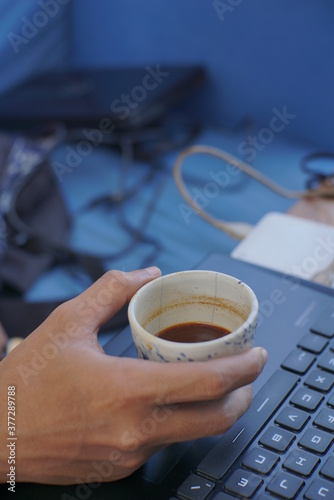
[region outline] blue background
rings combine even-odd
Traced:
[[[60,4],[60,0],[19,1],[1,0],[0,63],[1,75],[0,92],[29,75],[49,68],[140,65],[174,63],[200,63],[207,68],[208,82],[206,88],[193,94],[187,106],[187,115],[203,124],[202,132],[195,142],[219,147],[240,158],[240,147],[247,137],[246,130],[236,127],[246,118],[251,121],[255,137],[268,127],[276,109],[294,115],[282,132],[275,134],[253,158],[253,166],[281,184],[292,189],[303,189],[306,177],[300,172],[300,158],[307,153],[323,149],[333,151],[334,87],[334,5],[332,0],[228,0],[224,1],[192,0],[155,1],[151,0],[73,0]],[[123,214],[134,227],[139,225],[146,206],[156,197],[146,230],[148,236],[159,240],[163,250],[150,264],[158,264],[164,273],[192,267],[209,253],[219,251],[229,253],[237,242],[193,214],[187,223],[182,215],[182,200],[173,182],[172,171],[177,151],[163,157],[164,169],[126,206]],[[103,254],[122,249],[129,241],[120,224],[117,212],[98,209],[80,212],[81,208],[98,195],[117,189],[121,163],[117,153],[96,147],[91,154],[83,158],[78,167],[64,177],[59,185],[73,219],[72,243],[74,247]],[[207,210],[219,218],[244,221],[254,224],[268,211],[285,211],[295,202],[278,196],[241,173],[207,205]],[[27,295],[30,300],[67,297],[79,292],[89,283],[85,278],[79,279],[66,269],[56,268],[39,278]],[[205,187],[212,171],[218,172],[224,167],[214,158],[195,157],[184,166],[197,186]],[[27,21],[33,22],[43,5],[57,9],[26,43],[20,44],[17,54],[9,39],[10,32],[21,36]],[[132,269],[147,261],[152,250],[147,242],[140,242],[133,252],[106,262],[106,268]],[[140,181],[150,167],[136,161],[128,171],[126,182],[130,185]],[[64,146],[56,150],[50,161],[64,161]],[[188,177],[189,190],[194,189]]]
[[[73,3],[74,9],[73,63],[80,66],[118,64],[181,62],[197,62],[205,65],[209,71],[210,84],[196,108],[201,117],[213,123],[234,123],[246,116],[250,117],[260,126],[266,126],[270,118],[272,108],[276,107],[280,109],[284,106],[297,117],[289,128],[288,134],[318,144],[322,147],[333,149],[334,85],[334,3],[330,0],[242,0],[223,0],[219,3],[209,0],[170,0],[166,1],[145,0],[141,2],[137,0],[78,0]]]
[[[52,68],[70,64],[71,40],[70,32],[71,22],[71,0],[62,6],[56,1],[54,8],[49,7],[49,14],[41,7],[41,3],[47,5],[47,0],[39,2],[35,0],[17,0],[13,2],[9,0],[0,0],[0,17],[1,21],[0,36],[0,69],[1,73],[0,84],[0,92],[12,87],[32,74],[39,73]]]
[[[308,141],[326,149],[333,150],[334,82],[334,3],[330,0],[172,0],[166,1],[108,0],[39,0],[1,0],[0,64],[1,72],[0,91],[32,72],[44,71],[51,66],[87,66],[193,62],[205,64],[209,75],[209,85],[194,105],[194,113],[212,124],[235,124],[247,115],[259,126],[266,126],[272,114],[272,109],[286,106],[289,112],[298,115],[287,131],[291,136]],[[15,53],[8,37],[10,32],[21,36],[25,24],[24,17],[32,23],[35,13],[43,10],[40,4],[57,6],[58,10],[28,43],[19,45],[19,54]]]

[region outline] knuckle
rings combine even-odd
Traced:
[[[143,464],[145,460],[142,459],[140,455],[136,454],[129,454],[126,458],[123,463],[123,466],[126,471],[126,475],[130,475],[130,474],[138,469]]]
[[[216,435],[224,433],[231,428],[242,415],[246,412],[250,405],[252,400],[252,390],[251,385],[244,387],[238,391],[237,399],[233,398],[228,398],[223,404],[220,411],[217,412],[208,424],[208,429],[211,435]]]
[[[108,280],[112,280],[116,278],[117,279],[122,272],[117,270],[112,269],[107,271],[106,271],[103,277]]]
[[[120,287],[124,287],[127,281],[126,275],[127,274],[122,271],[116,270],[109,270],[104,274],[105,275],[101,278],[106,281],[110,290],[114,288],[116,292]]]
[[[56,307],[51,313],[49,317],[56,320],[58,324],[58,322],[62,322],[68,318],[72,315],[72,299],[69,300],[64,302]]]
[[[238,419],[239,416],[235,414],[235,412],[233,408],[228,407],[225,411],[224,413],[224,417],[221,423],[221,433],[224,433],[231,428],[235,424]]]
[[[221,434],[225,432],[228,428],[225,421],[225,416],[222,417],[217,415],[217,416],[213,417],[208,423],[207,428],[207,435],[210,436],[216,436]]]
[[[123,439],[120,440],[119,445],[119,451],[126,454],[130,453],[134,453],[138,448],[138,440],[136,436],[131,434],[132,433],[127,433],[127,435],[123,435]]]
[[[215,399],[222,396],[226,391],[228,384],[227,376],[219,371],[215,371],[212,375],[205,379],[204,386],[205,395],[211,399]]]

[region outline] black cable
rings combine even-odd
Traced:
[[[153,183],[159,173],[168,172],[159,158],[162,154],[184,146],[192,140],[198,132],[199,128],[192,125],[180,142],[160,141],[164,131],[160,128],[152,128],[141,131],[124,132],[115,139],[120,151],[121,158],[120,163],[121,167],[120,171],[119,184],[116,194],[104,195],[94,199],[80,209],[76,214],[81,213],[98,206],[102,206],[106,209],[116,208],[118,215],[118,221],[120,225],[132,238],[130,243],[116,252],[101,256],[102,260],[116,260],[134,250],[139,242],[150,245],[154,248],[145,261],[152,261],[163,250],[157,239],[147,235],[146,230],[151,216],[154,212],[156,204],[160,197],[168,177],[158,183],[156,190],[152,190],[152,196],[146,207],[139,226],[135,228],[127,219],[124,210],[124,203],[130,201],[149,185]],[[135,160],[146,161],[150,167],[148,172],[134,188],[126,187],[127,172],[129,167]],[[155,139],[155,147],[148,149],[139,146],[145,146],[147,141]]]
[[[127,219],[125,214],[123,204],[120,208],[119,213],[119,222],[121,227],[133,235],[133,241],[131,246],[134,248],[139,242],[147,243],[153,246],[152,254],[144,260],[145,262],[151,258],[151,263],[155,257],[162,249],[162,248],[158,240],[147,235],[146,230],[152,215],[155,211],[156,204],[160,198],[166,182],[166,178],[159,181],[156,187],[153,191],[152,196],[145,208],[140,224],[138,227],[133,226]],[[133,150],[129,142],[123,142],[123,162],[125,162],[124,167],[127,169],[133,160]],[[155,175],[153,180],[157,179],[157,175],[160,170],[160,164],[158,164],[156,160],[152,160],[150,165]],[[126,180],[126,174],[123,178],[123,182]]]

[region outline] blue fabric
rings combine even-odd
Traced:
[[[165,168],[149,183],[139,190],[138,194],[122,206],[122,213],[113,205],[104,205],[82,211],[83,207],[99,196],[118,191],[121,174],[128,188],[138,186],[151,167],[145,163],[135,162],[125,171],[118,154],[96,145],[91,153],[77,162],[77,166],[59,177],[61,189],[73,218],[72,244],[74,248],[104,255],[120,251],[117,258],[106,260],[106,269],[131,270],[142,266],[144,262],[148,265],[158,265],[164,273],[193,267],[207,255],[212,252],[230,253],[238,241],[217,230],[188,209],[175,186],[172,171],[178,151],[164,157]],[[188,158],[184,165],[184,177],[190,192],[193,196],[200,192],[207,211],[219,218],[234,221],[238,220],[255,224],[267,211],[285,211],[295,202],[281,197],[241,173],[229,177],[226,187],[212,190],[213,175],[222,175],[226,168],[225,164],[214,158],[200,155]],[[280,184],[291,189],[303,189],[306,176],[300,172],[299,163],[302,156],[311,150],[308,146],[302,143],[288,141],[278,136],[254,158],[253,166]],[[29,300],[67,298],[82,291],[91,282],[83,275],[72,275],[70,270],[59,268],[46,273],[35,284],[27,295]],[[195,144],[205,144],[221,148],[235,155],[239,145],[244,139],[244,132],[230,132],[218,129],[205,129]],[[124,219],[135,228],[140,227],[143,215],[153,199],[145,232],[146,236],[159,243],[161,251],[154,255],[154,246],[149,242],[138,242],[127,254],[123,250],[132,240],[120,222]],[[76,151],[76,144],[60,147],[54,154],[52,160],[53,165],[65,164],[66,156],[70,151]]]
[[[69,65],[70,43],[69,37],[70,5],[71,0],[21,0],[1,0],[0,7],[1,28],[0,33],[0,69],[1,73],[0,86],[0,92],[7,90],[33,74],[41,72],[64,65]]]

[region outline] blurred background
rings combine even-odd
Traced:
[[[136,138],[130,133],[118,134],[113,144],[94,144],[94,137],[86,153],[79,148],[81,138],[60,125],[61,139],[46,156],[72,223],[65,242],[72,250],[101,257],[100,266],[81,266],[83,260],[60,258],[46,264],[19,290],[7,281],[5,291],[23,294],[27,301],[63,299],[80,292],[102,271],[113,267],[126,270],[153,264],[159,265],[164,273],[193,267],[208,254],[214,252],[230,253],[238,242],[201,219],[186,206],[175,186],[172,170],[178,153],[188,144],[203,144],[217,147],[252,164],[255,169],[291,189],[304,189],[310,176],[300,167],[306,155],[322,152],[333,154],[334,84],[334,3],[330,0],[272,0],[171,0],[167,1],[107,0],[1,0],[0,63],[0,116],[2,94],[9,108],[12,102],[7,93],[30,78],[51,71],[94,70],[98,68],[154,68],[200,66],[205,71],[205,82],[186,93],[174,109],[151,129],[140,130],[140,154],[136,154]],[[218,159],[200,156],[185,163],[185,180],[192,195],[200,200],[207,211],[222,219],[243,221],[253,225],[268,211],[286,212],[296,202],[275,194],[239,172],[230,173],[227,187],[217,184],[212,192],[209,183],[227,169]],[[14,134],[8,130],[2,121],[2,133]],[[13,131],[24,136],[25,132]]]
[[[297,116],[286,133],[314,143],[323,148],[333,148],[332,118],[334,113],[334,100],[332,96],[334,81],[332,50],[334,45],[333,21],[334,17],[334,4],[329,0],[315,2],[311,0],[280,1],[246,0],[190,0],[161,2],[128,0],[97,0],[93,3],[88,0],[17,0],[14,4],[8,0],[1,0],[0,10],[2,22],[0,44],[1,77],[0,90],[5,89],[33,73],[45,71],[51,67],[77,67],[188,63],[202,64],[208,71],[208,84],[200,99],[196,99],[194,113],[207,123],[233,124],[248,116],[261,126],[267,125],[273,106],[280,109],[284,106]],[[35,15],[49,10],[47,22]]]

